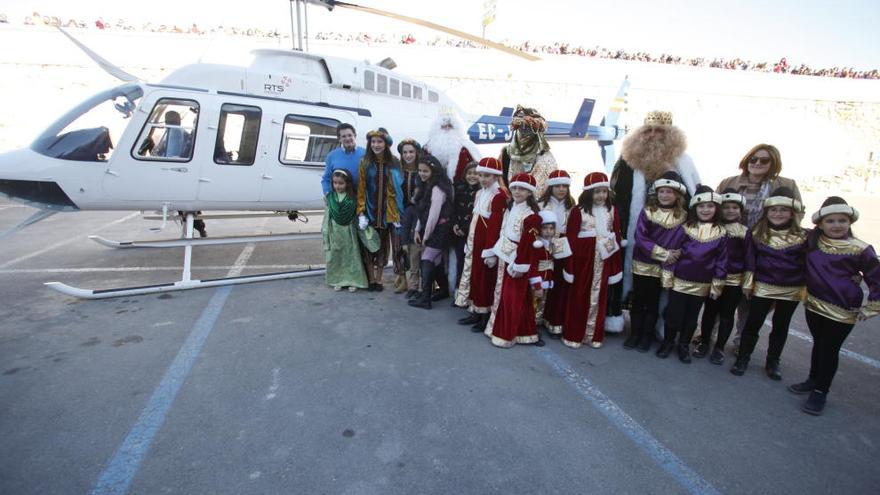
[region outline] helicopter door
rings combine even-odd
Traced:
[[[213,160],[202,169],[199,178],[198,200],[222,203],[234,208],[236,203],[259,201],[261,182],[260,177],[264,164],[258,149],[262,116],[261,108],[254,106],[226,103],[221,106],[214,141]]]
[[[328,154],[339,146],[335,128],[342,122],[357,124],[353,116],[344,112],[330,112],[321,116],[309,115],[305,113],[293,113],[285,116],[282,122],[272,121],[278,123],[275,136],[280,142],[280,148],[277,160],[268,160],[266,171],[271,180],[263,180],[261,202],[275,204],[277,209],[308,208],[323,204],[322,190],[320,181],[324,171],[325,160]]]
[[[103,188],[112,197],[135,201],[190,201],[196,196],[198,167],[193,159],[199,113],[199,103],[195,100],[172,98],[160,98],[155,103],[136,140],[129,156],[117,153],[110,162],[104,177]],[[134,115],[144,115],[138,112]]]

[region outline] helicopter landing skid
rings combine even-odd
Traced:
[[[151,241],[115,241],[91,234],[88,238],[103,246],[120,249],[143,248],[159,248],[235,244],[260,242],[321,239],[322,234],[317,233],[309,234],[282,234],[247,236],[237,236],[206,238],[189,238]]]
[[[64,294],[83,299],[101,299],[168,292],[200,288],[215,287],[321,275],[325,273],[325,268],[311,268],[303,270],[228,277],[214,279],[196,280],[191,278],[192,245],[204,245],[210,243],[205,241],[217,241],[209,244],[225,244],[320,238],[321,234],[251,236],[231,238],[193,239],[193,224],[194,216],[190,212],[186,219],[186,238],[168,241],[152,241],[156,243],[166,243],[162,245],[151,245],[147,247],[184,247],[183,271],[181,281],[152,285],[107,289],[84,289],[57,282],[48,282],[43,285]],[[133,241],[110,247],[146,247],[142,244]],[[103,242],[95,240],[101,244],[108,245]],[[101,239],[110,243],[114,242]]]
[[[324,274],[325,268],[285,272],[214,279],[177,281],[178,282],[126,288],[106,289],[99,290],[78,288],[59,282],[48,282],[43,285],[67,295],[84,299],[102,299],[126,296],[142,295],[175,291],[259,282],[315,276]]]

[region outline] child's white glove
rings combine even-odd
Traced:
[[[368,221],[365,215],[360,215],[359,218],[359,229],[361,230],[365,230],[368,224]]]

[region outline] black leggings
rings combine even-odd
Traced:
[[[644,314],[651,314],[656,315],[658,312],[658,305],[662,288],[660,278],[638,275],[633,274],[633,281],[631,307],[631,311]]]
[[[749,359],[758,341],[760,329],[763,325],[765,319],[771,308],[775,304],[774,314],[772,320],[772,330],[770,335],[767,356],[768,360],[779,360],[786,341],[791,318],[799,302],[786,300],[765,298],[757,296],[752,296],[749,307],[749,314],[742,334],[739,355],[741,359]]]
[[[623,282],[621,281],[608,286],[608,293],[607,316],[622,316],[622,288]]]
[[[701,324],[701,339],[703,343],[707,344],[711,341],[712,331],[717,317],[719,321],[718,337],[714,346],[719,350],[723,350],[730,336],[734,323],[734,314],[742,295],[742,289],[738,286],[725,286],[719,298],[713,301],[710,297],[706,297]]]
[[[664,336],[664,341],[668,343],[674,342],[677,334],[679,335],[678,343],[688,345],[696,329],[700,310],[703,305],[705,297],[691,295],[671,290],[669,291],[668,302],[664,314],[665,323]]]
[[[827,394],[838,367],[839,352],[843,343],[855,325],[835,321],[806,309],[806,320],[813,339],[809,380],[814,383],[814,388]]]

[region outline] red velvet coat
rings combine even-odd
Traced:
[[[622,239],[619,220],[616,208],[612,208],[610,215],[610,224],[607,228],[617,242],[618,250],[602,261],[595,224],[595,217],[586,215],[580,208],[573,208],[568,219],[566,235],[572,250],[572,255],[567,263],[565,277],[570,283],[565,321],[563,328],[563,343],[571,347],[578,347],[585,342],[587,334],[592,333],[594,342],[602,342],[604,338],[604,327],[607,308],[608,286],[622,278]]]
[[[504,267],[504,271],[498,274],[501,283],[486,332],[487,336],[491,337],[493,344],[500,347],[510,347],[516,343],[525,344],[534,343],[538,341],[530,281],[539,278],[538,263],[545,249],[540,243],[536,248],[535,243],[539,238],[541,226],[541,217],[530,210],[523,220],[518,241],[506,238],[503,226],[501,237],[494,250],[500,259],[498,267]],[[515,251],[506,253],[504,249],[505,242],[515,244]]]

